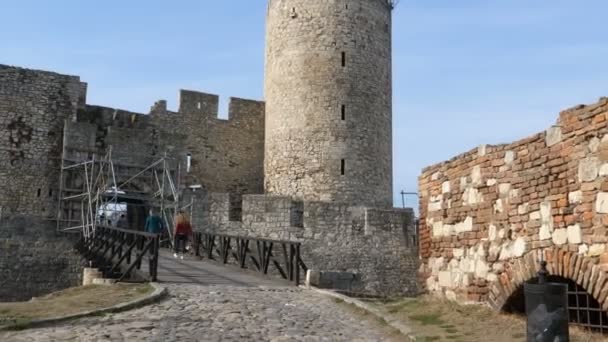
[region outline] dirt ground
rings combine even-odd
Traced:
[[[153,291],[153,287],[148,284],[125,284],[121,283],[112,285],[90,285],[71,288],[53,293],[42,297],[38,297],[26,302],[20,302],[0,303],[0,326],[11,324],[26,324],[31,320],[49,318],[82,312],[111,306],[141,297]]]
[[[416,341],[487,342],[525,341],[526,323],[523,317],[498,313],[484,306],[478,305],[460,305],[453,302],[427,297],[421,297],[414,299],[404,299],[387,302],[372,301],[368,302],[393,317],[405,321],[415,331]],[[570,325],[570,341],[579,342],[593,342],[608,341],[608,336],[589,333]]]

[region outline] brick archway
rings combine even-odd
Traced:
[[[540,268],[541,254],[547,262],[547,269],[549,274],[563,277],[572,280],[583,288],[598,302],[604,311],[608,310],[608,269],[597,264],[597,258],[586,257],[560,248],[549,248],[542,250],[536,250],[529,252],[520,258],[511,260],[511,262],[505,265],[505,270],[496,281],[491,284],[488,300],[491,306],[497,310],[501,310],[512,294],[526,281],[535,277]]]

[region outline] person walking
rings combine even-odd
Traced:
[[[174,257],[177,258],[179,253],[180,259],[184,260],[184,256],[186,244],[192,234],[192,227],[190,223],[181,210],[177,215],[175,221],[175,226],[174,235],[175,239],[174,244]]]
[[[149,211],[149,215],[146,219],[144,228],[145,232],[157,234],[161,234],[163,229],[163,226],[161,218],[157,215],[156,214],[154,209],[150,209]]]

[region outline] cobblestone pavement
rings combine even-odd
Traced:
[[[0,333],[0,341],[6,342],[37,341],[233,341],[388,341],[383,327],[352,312],[344,305],[335,303],[332,299],[312,291],[293,287],[258,287],[204,286],[192,284],[166,284],[170,293],[168,298],[158,303],[130,311],[99,317],[84,318],[59,325],[15,332]]]

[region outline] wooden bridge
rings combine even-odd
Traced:
[[[114,278],[120,281],[151,281],[208,285],[255,286],[299,285],[307,269],[300,256],[300,243],[294,242],[202,233],[195,233],[192,251],[182,259],[175,258],[169,248],[161,248],[160,235],[137,231],[103,226],[98,226],[94,234],[79,244],[79,250],[90,263],[101,270],[106,278]]]

